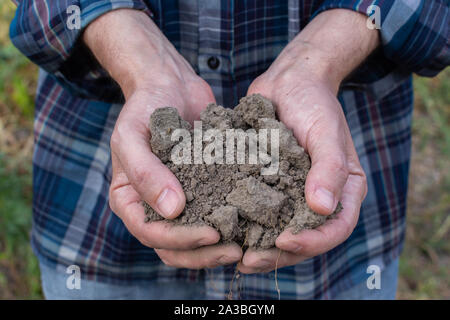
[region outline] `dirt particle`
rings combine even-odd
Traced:
[[[238,231],[238,209],[232,206],[223,206],[214,210],[211,215],[205,217],[205,221],[212,223],[212,225],[218,229],[221,235],[223,241],[233,240]]]
[[[238,181],[235,187],[226,199],[229,204],[239,209],[239,215],[245,219],[255,222],[265,226],[272,227],[276,225],[278,217],[283,206],[287,199],[286,195],[273,189],[264,183],[257,181],[253,176],[246,179]]]
[[[191,202],[194,198],[193,193],[191,191],[187,191],[185,192],[186,200],[187,202]]]

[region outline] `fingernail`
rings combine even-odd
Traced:
[[[333,193],[328,190],[324,188],[318,188],[315,192],[315,196],[316,198],[322,206],[331,211],[334,211],[335,203],[335,198]]]
[[[157,206],[161,214],[162,215],[166,218],[171,218],[175,212],[175,211],[178,206],[179,198],[176,192],[174,191],[170,188],[166,188],[161,194],[158,199],[157,202]]]

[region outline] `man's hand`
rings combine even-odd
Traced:
[[[330,10],[319,15],[287,46],[268,70],[254,81],[248,90],[248,94],[259,93],[272,100],[276,106],[279,119],[293,130],[295,136],[311,157],[312,165],[306,180],[305,193],[307,202],[311,209],[319,214],[328,215],[334,211],[339,200],[344,208],[335,219],[330,219],[323,225],[314,230],[305,230],[295,235],[289,230],[284,231],[276,240],[276,248],[263,251],[247,250],[238,269],[243,273],[266,272],[282,267],[296,264],[304,260],[329,251],[347,239],[355,227],[359,216],[360,206],[367,192],[366,177],[360,164],[342,108],[336,97],[340,82],[368,56],[378,44],[378,33],[366,28],[365,16],[346,10]]]
[[[239,245],[215,245],[221,236],[211,227],[190,227],[174,226],[164,221],[144,223],[145,214],[141,201],[145,201],[164,218],[173,219],[183,211],[186,199],[180,183],[167,167],[151,152],[149,143],[151,134],[148,127],[150,116],[155,109],[166,106],[176,107],[183,118],[191,122],[199,117],[200,110],[215,100],[209,85],[197,76],[189,64],[163,35],[146,14],[133,10],[121,9],[103,15],[87,27],[83,39],[102,65],[120,85],[126,98],[126,102],[118,118],[111,138],[112,178],[109,197],[112,210],[120,217],[130,232],[143,244],[154,249],[166,265],[196,269],[207,267],[213,267],[238,261],[243,256]]]

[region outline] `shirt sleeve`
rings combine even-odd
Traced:
[[[124,8],[143,10],[152,18],[152,14],[143,0],[15,0],[17,7],[15,16],[10,25],[10,37],[14,45],[33,62],[53,76],[62,85],[76,95],[86,98],[110,102],[123,101],[122,92],[117,84],[100,65],[87,47],[80,39],[83,30],[94,20],[101,15],[112,10]]]
[[[340,8],[357,11],[370,17],[370,23],[379,28],[382,46],[356,72],[360,80],[367,82],[375,80],[396,69],[425,76],[434,76],[450,64],[449,33],[449,9],[447,0],[389,0],[385,1],[373,0],[325,0],[314,15],[326,10]]]

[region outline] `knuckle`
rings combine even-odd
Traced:
[[[296,94],[300,88],[300,87],[295,86],[295,87],[291,85],[296,82],[295,81],[298,76],[294,73],[289,71],[285,72],[283,72],[279,74],[277,78],[278,78],[276,82],[282,84],[283,87],[286,87],[292,89],[287,92],[292,92],[295,96]]]
[[[196,76],[193,81],[190,81],[189,86],[189,92],[197,92],[202,93],[209,99],[207,100],[212,100],[214,99],[214,95],[212,90],[209,84],[203,78]]]
[[[143,245],[147,247],[156,249],[158,247],[157,246],[153,240],[153,236],[149,235],[147,231],[146,233],[143,228],[138,226],[141,226],[139,225],[135,226],[133,226],[132,231],[134,232],[132,232],[136,239]]]
[[[350,169],[349,170],[349,174],[351,174],[357,177],[358,177],[357,183],[358,183],[357,187],[358,187],[360,191],[361,201],[362,202],[366,196],[368,191],[368,180],[367,176],[358,159],[356,158],[350,160],[348,165]]]
[[[155,250],[159,257],[162,262],[167,266],[172,267],[174,266],[172,260],[171,261],[170,256],[167,251],[161,250]]]
[[[205,90],[210,91],[211,89],[209,85],[203,78],[199,77],[197,77],[195,83],[194,81],[194,86],[201,90]]]
[[[163,260],[163,262],[166,266],[171,267],[177,267],[177,265],[168,260]]]
[[[121,201],[120,197],[116,194],[115,189],[113,186],[110,186],[109,190],[108,203],[111,210],[114,213],[120,218],[122,219],[123,203],[121,203]]]
[[[358,177],[357,183],[359,184],[357,186],[360,192],[361,202],[364,200],[367,194],[368,190],[368,179],[366,174],[360,165],[358,165],[357,169],[353,171],[352,169],[352,172],[353,174]]]
[[[262,76],[257,76],[259,77],[255,78],[251,84],[248,89],[248,92],[253,93],[260,93],[265,92],[263,82],[264,84],[264,80]]]
[[[111,149],[118,148],[121,144],[124,139],[124,136],[126,136],[126,132],[129,132],[128,126],[122,121],[119,120],[116,124],[111,136],[110,143]]]
[[[112,188],[110,187],[109,191],[109,195],[108,199],[109,205],[111,209],[113,212],[117,212],[118,211],[117,202],[115,195]]]
[[[154,190],[147,188],[146,187],[146,186],[151,185],[152,178],[152,174],[148,167],[143,166],[139,165],[132,168],[133,176],[132,174],[133,179],[132,183],[139,191],[144,190],[149,192],[151,196],[151,199],[145,199],[150,201],[151,203],[149,204],[154,204],[156,200],[156,196]]]
[[[119,137],[117,133],[116,134],[116,130],[114,130],[111,136],[110,141],[110,146],[111,150],[114,150],[119,144]]]
[[[154,246],[151,241],[144,236],[141,232],[134,232],[134,235],[139,242],[143,245],[150,248],[154,248]]]
[[[335,172],[338,175],[343,177],[347,177],[349,174],[349,170],[345,158],[342,156],[338,157],[334,157],[329,159],[330,162],[329,163],[330,167],[334,173]]]
[[[135,235],[136,238],[143,246],[150,247],[145,239],[143,239],[137,235]]]
[[[352,232],[353,229],[350,223],[346,220],[345,219],[342,227],[344,236],[344,240],[348,238]]]
[[[176,266],[173,262],[173,261],[165,257],[162,257],[160,256],[161,261],[167,266],[170,267],[176,267]]]
[[[362,195],[362,199],[360,200],[364,200],[365,196],[366,197],[368,190],[367,176],[366,175],[364,171],[362,171],[361,179],[362,179],[363,190],[364,190]]]
[[[355,212],[350,216],[344,217],[342,218],[342,222],[339,227],[339,231],[336,232],[342,232],[342,237],[338,244],[339,244],[345,241],[352,233],[356,225],[358,218],[358,213],[360,211],[356,211],[358,212]]]
[[[355,226],[354,224],[348,221],[347,220],[344,224],[344,239],[341,241],[343,242],[347,239],[349,238],[353,231]]]

